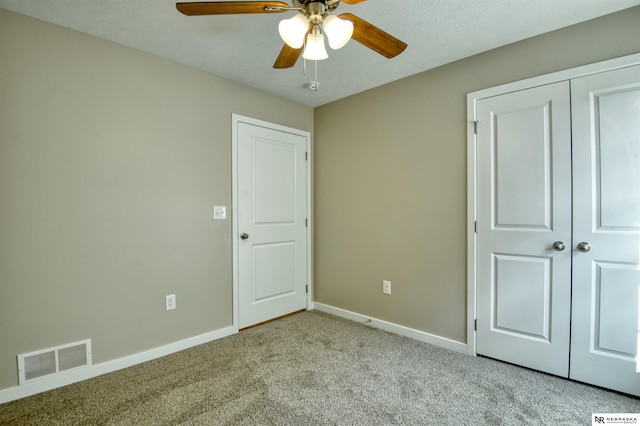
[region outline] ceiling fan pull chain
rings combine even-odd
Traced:
[[[315,63],[315,79],[307,82],[306,87],[311,90],[317,92],[319,89],[320,83],[318,80],[318,69],[317,71],[318,66],[317,65],[318,61],[314,61]]]
[[[318,61],[315,61],[315,77],[314,81],[315,85],[313,89],[314,91],[318,91],[319,87],[318,74]]]

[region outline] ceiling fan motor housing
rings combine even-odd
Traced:
[[[297,8],[302,8],[307,15],[311,16],[317,14],[321,15],[326,12],[330,12],[336,9],[341,2],[338,0],[333,1],[329,0],[292,0],[293,6]]]

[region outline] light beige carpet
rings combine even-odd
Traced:
[[[470,357],[318,312],[306,312],[244,331],[239,334],[124,370],[0,406],[0,424],[19,425],[407,425],[591,425],[592,412],[640,412],[639,399],[480,357]]]

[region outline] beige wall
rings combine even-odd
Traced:
[[[91,337],[94,364],[108,361],[231,325],[231,113],[236,113],[312,132],[313,109],[165,60],[63,28],[0,10],[0,221],[0,389],[17,386],[16,355]],[[212,221],[213,205],[227,205],[228,220]],[[178,310],[164,312],[164,295],[176,293]]]
[[[628,10],[480,54],[316,109],[314,126],[315,148],[315,301],[324,303],[461,342],[466,341],[466,93],[509,82],[612,58],[640,52],[640,6]],[[383,278],[392,281],[392,296],[386,296],[380,291]]]

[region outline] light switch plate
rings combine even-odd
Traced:
[[[213,219],[226,219],[226,207],[224,206],[214,206],[213,213]]]

